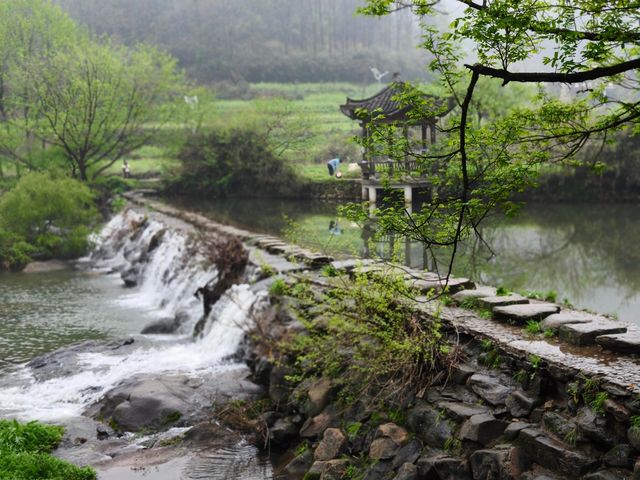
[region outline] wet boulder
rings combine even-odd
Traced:
[[[187,321],[188,323],[190,317],[188,312],[180,311],[172,318],[166,318],[155,321],[148,324],[141,330],[141,334],[171,334],[176,333]]]
[[[102,418],[120,430],[135,432],[143,430],[159,430],[174,425],[185,416],[189,416],[199,404],[196,392],[189,382],[189,378],[183,375],[178,375],[159,378],[136,377],[126,380],[106,394],[99,404],[88,413],[96,413],[98,418]]]

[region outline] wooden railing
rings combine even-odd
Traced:
[[[400,175],[404,176],[409,175],[416,177],[416,176],[420,176],[418,160],[413,159],[409,160],[397,161],[386,159],[381,159],[379,160],[363,161],[359,163],[363,174],[363,178],[379,177],[381,175],[392,177]]]

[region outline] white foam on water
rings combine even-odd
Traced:
[[[11,380],[3,382],[7,387],[0,387],[0,413],[24,420],[54,421],[79,415],[106,392],[123,380],[138,374],[158,375],[176,373],[197,376],[239,367],[225,360],[237,351],[246,333],[252,326],[252,310],[266,296],[253,293],[247,285],[239,285],[231,288],[213,307],[203,337],[195,340],[189,335],[164,336],[152,341],[150,346],[135,348],[124,354],[116,350],[97,353],[78,353],[77,358],[77,373],[38,382],[28,367],[16,372]],[[202,257],[190,254],[185,234],[167,231],[158,247],[152,250],[141,265],[139,286],[117,300],[124,305],[147,308],[157,316],[175,315],[178,311],[186,311],[192,318],[191,326],[202,313],[201,303],[193,296],[193,292],[216,275],[215,269],[205,268]],[[145,222],[144,231],[131,235],[131,226],[142,220],[139,215],[129,211],[115,217],[95,239],[97,250],[108,257],[98,261],[99,265],[119,266],[147,252],[151,240],[164,226],[156,221]]]

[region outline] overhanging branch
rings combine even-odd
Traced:
[[[465,64],[466,68],[479,75],[503,79],[503,86],[510,82],[533,83],[578,83],[613,76],[640,68],[640,57],[632,60],[605,67],[598,67],[585,71],[569,73],[543,72],[511,72],[507,70],[490,67],[480,64],[469,65]]]

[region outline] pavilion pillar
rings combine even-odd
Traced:
[[[427,147],[427,125],[423,123],[421,126],[422,138],[422,147],[423,151],[426,151]]]
[[[430,124],[430,140],[432,145],[435,144],[436,140],[436,126],[435,122],[434,122]]]
[[[411,204],[413,200],[412,192],[413,190],[412,186],[405,186],[404,189],[404,200],[405,204]]]
[[[368,199],[370,203],[375,204],[377,200],[377,193],[376,188],[375,186],[366,187],[368,188]]]

